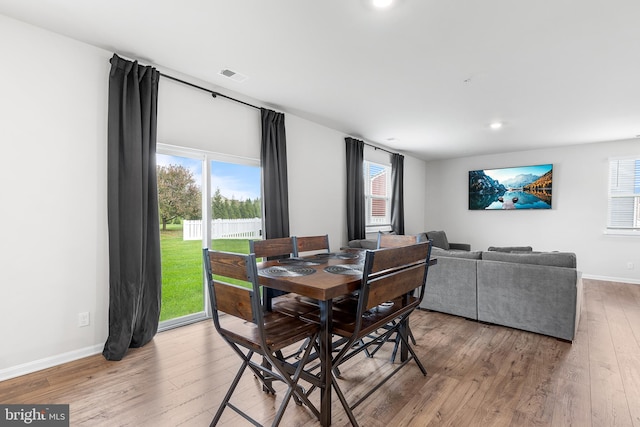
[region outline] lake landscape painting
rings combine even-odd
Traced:
[[[502,210],[525,209],[552,209],[552,186],[553,164],[548,164],[538,165],[469,171],[469,210]]]

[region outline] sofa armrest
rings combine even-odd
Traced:
[[[450,250],[451,249],[459,250],[470,251],[471,250],[471,246],[470,244],[462,243],[449,243]]]

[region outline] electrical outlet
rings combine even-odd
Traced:
[[[627,269],[634,269],[634,265],[633,262],[628,262],[627,265]]]
[[[90,319],[89,312],[80,312],[82,313],[78,313],[78,327],[84,327],[89,325],[90,321]]]

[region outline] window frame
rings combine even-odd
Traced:
[[[380,231],[392,231],[391,218],[391,197],[392,199],[391,178],[392,170],[391,165],[365,159],[363,162],[364,188],[365,204],[365,228],[367,233],[372,233]],[[371,164],[386,171],[385,182],[386,196],[372,195],[372,179],[369,178],[370,174]],[[383,200],[385,205],[385,222],[381,223],[375,223],[371,221],[372,217],[373,200]]]
[[[632,236],[640,236],[640,155],[635,156],[609,158],[608,162],[608,178],[607,211],[605,234],[613,235]],[[617,212],[612,212],[612,207],[615,199],[627,199],[632,198],[630,202],[633,212],[621,210],[619,213],[625,213],[631,217],[632,226],[623,226],[614,224],[612,217]],[[626,179],[621,173],[620,166],[620,162],[634,162],[633,170],[628,170]]]
[[[211,224],[212,212],[211,203],[212,199],[211,190],[212,186],[211,179],[211,162],[214,161],[261,167],[259,159],[255,159],[192,148],[161,143],[156,143],[156,154],[161,154],[173,156],[192,158],[191,159],[202,161],[202,180],[201,184],[202,198],[202,215],[204,224]],[[164,320],[159,324],[158,331],[163,331],[187,325],[210,318],[212,314],[209,298],[207,296],[207,284],[203,272],[202,279],[202,287],[204,298],[204,304],[203,311],[186,315],[178,318]],[[212,236],[211,226],[203,227],[202,248],[209,247]],[[262,182],[260,192],[262,198]]]

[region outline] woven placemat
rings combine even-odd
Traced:
[[[259,270],[258,274],[262,276],[269,277],[293,277],[304,276],[309,275],[315,273],[315,269],[309,267],[297,266],[288,266],[275,266],[264,268]]]
[[[285,265],[294,266],[307,266],[318,265],[322,264],[327,263],[327,259],[316,259],[314,256],[309,258],[289,258],[278,260],[278,263]]]
[[[352,275],[361,275],[363,268],[363,264],[342,264],[340,265],[335,265],[324,267],[324,271],[335,274]]]

